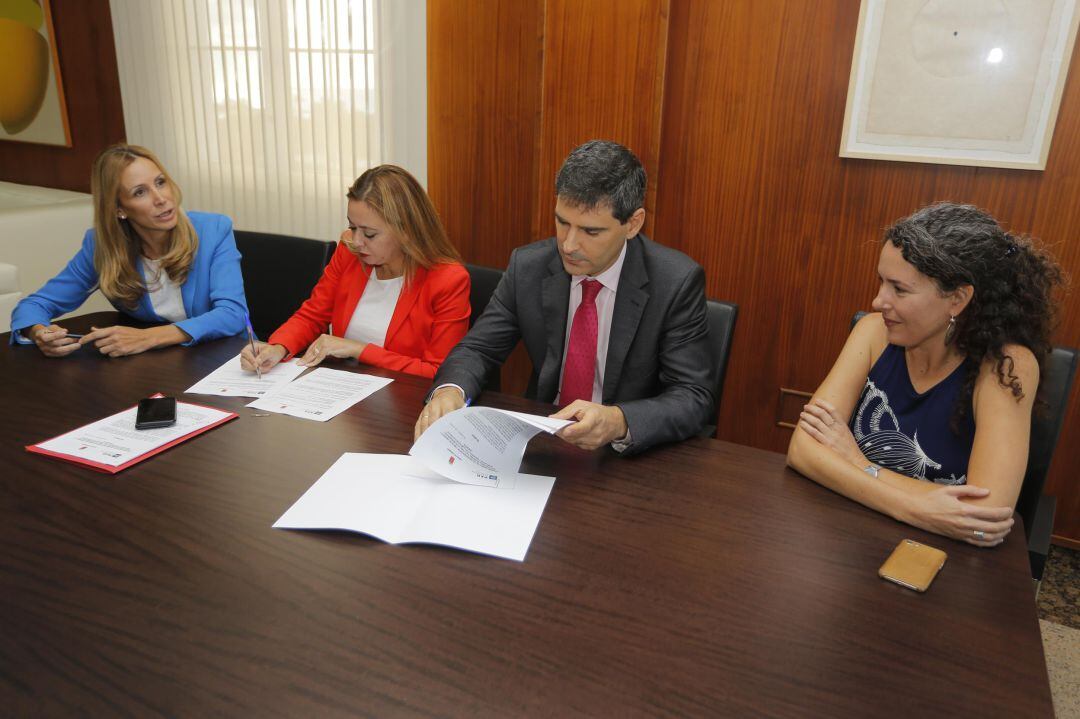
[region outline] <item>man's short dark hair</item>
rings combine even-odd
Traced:
[[[636,156],[627,148],[615,142],[600,140],[592,140],[577,147],[567,157],[559,171],[556,180],[556,191],[557,197],[582,209],[590,210],[602,205],[610,206],[613,216],[621,223],[626,223],[636,210],[643,207],[647,179],[645,170]]]

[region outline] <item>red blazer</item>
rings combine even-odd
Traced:
[[[418,268],[412,280],[404,285],[389,324],[384,347],[368,344],[358,357],[361,362],[383,368],[431,378],[447,355],[467,332],[470,315],[470,277],[461,263],[438,264],[429,270]],[[270,336],[268,342],[285,346],[290,355],[301,353],[330,326],[332,335],[341,337],[347,328],[367,283],[369,270],[340,242],[335,253],[309,298],[296,313]]]

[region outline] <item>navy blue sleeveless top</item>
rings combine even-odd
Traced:
[[[869,461],[907,476],[940,484],[957,485],[966,483],[967,468],[975,433],[973,415],[970,406],[958,436],[950,427],[954,404],[964,383],[968,362],[963,363],[947,377],[923,394],[917,393],[910,382],[904,348],[889,344],[872,368],[850,424],[851,430],[861,450]]]

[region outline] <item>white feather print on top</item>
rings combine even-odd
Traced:
[[[861,450],[869,461],[908,476],[927,481],[927,469],[939,470],[942,466],[927,455],[918,442],[917,430],[910,438],[901,431],[898,420],[890,406],[887,394],[879,388],[868,378],[856,415],[853,434]],[[966,483],[966,475],[939,477],[929,480],[940,484],[957,485]],[[869,432],[863,433],[863,419],[869,411]]]

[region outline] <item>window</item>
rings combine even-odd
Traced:
[[[345,190],[362,171],[383,161],[401,164],[426,181],[426,81],[415,70],[424,66],[424,0],[192,0],[153,4],[140,0],[112,0],[112,11],[128,141],[146,146],[159,155],[184,192],[184,207],[230,214],[238,228],[336,240],[345,225]],[[389,140],[383,128],[397,125]]]

